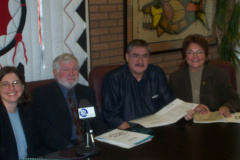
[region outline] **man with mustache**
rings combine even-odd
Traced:
[[[56,81],[46,85],[34,89],[32,93],[33,101],[32,107],[37,119],[40,138],[40,150],[39,152],[43,154],[63,149],[79,143],[84,142],[85,138],[84,124],[79,119],[77,110],[79,102],[82,100],[86,100],[91,104],[88,106],[95,106],[96,117],[92,119],[89,119],[90,123],[95,135],[101,134],[108,130],[102,119],[100,115],[96,106],[96,100],[94,91],[92,88],[77,83],[79,78],[79,64],[77,59],[71,54],[64,53],[54,59],[53,64],[53,71]],[[74,108],[76,109],[74,113]],[[74,118],[74,114],[76,115]]]
[[[147,42],[141,39],[137,39],[132,41],[128,44],[127,51],[125,56],[127,63],[121,67],[108,73],[103,81],[103,88],[102,111],[103,117],[109,128],[114,128],[125,129],[129,128],[134,125],[129,122],[128,121],[155,113],[163,107],[175,99],[170,91],[167,80],[165,74],[160,67],[155,66],[149,64],[149,60],[150,48]]]

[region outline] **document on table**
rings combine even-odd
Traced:
[[[139,124],[145,127],[146,128],[156,127],[171,124],[176,122],[180,119],[186,115],[188,110],[196,108],[198,105],[199,104],[185,102],[179,99],[175,99],[174,101],[170,103],[155,114],[144,117],[138,119],[132,120],[130,122]]]
[[[215,123],[219,122],[228,123],[240,123],[240,112],[233,113],[231,117],[224,117],[224,116],[219,114],[219,111],[214,111],[216,112],[210,112],[210,114],[202,114],[196,113],[194,116],[194,122],[197,123]]]
[[[107,143],[118,146],[123,148],[127,148],[128,149],[146,142],[150,141],[153,137],[152,135],[145,134],[129,131],[116,129],[109,132],[103,134],[99,136],[95,137],[96,140]]]

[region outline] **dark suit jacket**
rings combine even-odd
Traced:
[[[231,84],[230,81],[227,76],[226,72],[222,69],[216,66],[210,64],[206,64],[203,69],[201,84],[200,89],[200,103],[208,106],[210,110],[214,111],[219,109],[221,106],[225,106],[229,107],[232,112],[235,112],[238,107],[239,109],[240,105],[239,98],[237,94]],[[192,102],[192,91],[190,79],[190,75],[189,70],[187,66],[184,66],[177,71],[170,75],[170,86],[175,96],[180,99],[187,102]]]
[[[3,160],[15,160],[19,159],[18,157],[18,153],[17,146],[13,129],[6,109],[4,105],[0,105],[0,159]],[[29,108],[24,106],[20,106],[18,108],[19,110],[19,114],[21,122],[24,132],[27,144],[27,147],[28,157],[35,157],[34,146],[33,131],[33,126],[31,114]]]
[[[36,88],[32,92],[33,103],[32,106],[37,119],[40,139],[40,144],[43,154],[46,153],[55,151],[63,149],[70,145],[71,145],[72,129],[72,118],[66,101],[59,85],[57,82],[52,82],[50,84]],[[91,88],[83,85],[77,84],[75,87],[75,91],[76,97],[78,101],[77,105],[81,99],[87,99],[91,106],[96,106],[96,102],[94,90]],[[95,134],[98,135],[103,133],[107,131],[107,128],[102,119],[99,113],[97,108],[95,107],[96,117],[90,120],[91,125]]]

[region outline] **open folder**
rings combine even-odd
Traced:
[[[138,119],[132,120],[130,122],[139,124],[147,128],[156,127],[171,124],[176,122],[180,119],[186,115],[188,110],[196,108],[198,105],[199,104],[185,102],[179,99],[176,99],[170,103],[156,113],[155,114],[144,117]]]
[[[210,112],[210,114],[202,114],[196,113],[194,116],[194,123],[215,123],[219,122],[228,123],[240,123],[240,112],[233,113],[231,117],[224,117],[224,116],[219,114],[219,111],[214,111],[216,112]]]
[[[151,135],[134,132],[130,131],[116,129],[109,132],[103,134],[99,136],[95,137],[96,140],[107,143],[118,146],[123,148],[127,148],[128,149],[141,144],[147,142],[151,140],[153,136]]]

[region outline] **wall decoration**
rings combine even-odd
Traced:
[[[88,86],[88,63],[89,40],[87,39],[88,19],[86,17],[88,13],[88,0],[11,0],[1,0],[0,11],[1,9],[0,20],[2,25],[0,25],[0,68],[8,65],[17,67],[22,70],[25,75],[26,81],[33,81],[53,78],[52,62],[55,57],[63,53],[72,53],[79,61],[80,66],[79,71],[79,82]]]
[[[27,64],[28,59],[26,55],[26,50],[24,42],[22,40],[22,32],[25,24],[26,16],[26,4],[25,0],[18,1],[10,1],[10,3],[9,4],[9,0],[3,0],[1,4],[0,10],[2,11],[0,15],[0,19],[1,23],[0,28],[0,36],[1,40],[0,47],[0,56],[4,55],[12,49],[14,48],[14,53],[12,58],[12,62],[14,65],[14,60],[16,55],[16,51],[18,46],[18,43],[22,43],[24,50],[24,56]]]
[[[182,41],[187,35],[196,33],[204,35],[207,39],[210,44],[216,44],[216,35],[215,30],[213,26],[213,22],[215,11],[215,0],[126,0],[126,19],[125,24],[126,30],[125,41],[125,45],[133,39],[143,39],[147,41],[150,45],[151,49],[151,54],[162,53],[175,50],[180,50],[182,43]]]

